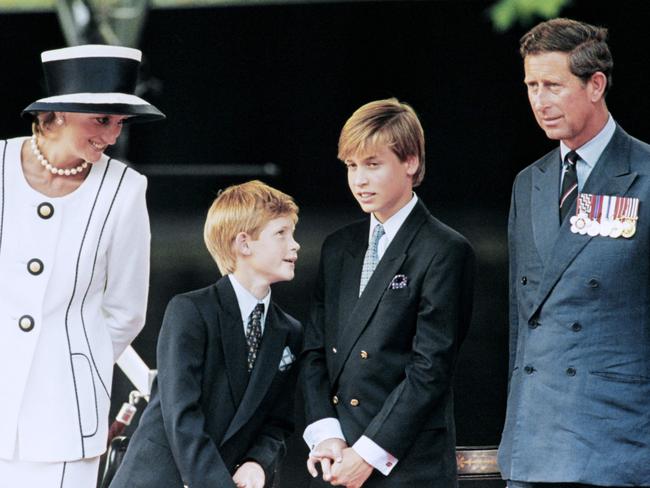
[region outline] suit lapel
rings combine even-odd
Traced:
[[[636,178],[637,172],[630,172],[630,137],[618,126],[616,131],[600,158],[582,189],[582,193],[587,193],[603,195],[625,195]],[[571,233],[569,219],[566,219],[562,226],[558,237],[551,251],[552,259],[547,260],[544,272],[533,311],[529,319],[535,314],[568,266],[593,237]]]
[[[359,225],[345,249],[341,266],[340,284],[339,295],[338,323],[343,324],[347,322],[349,316],[349,312],[356,306],[359,298],[359,291],[361,272],[366,249],[368,242],[368,227],[367,222],[362,225]],[[340,339],[341,330],[340,329],[338,339]]]
[[[256,411],[278,371],[289,329],[288,325],[280,316],[275,305],[271,304],[266,318],[264,330],[258,356],[243,397],[221,443],[222,445],[244,425]]]
[[[332,372],[331,382],[335,382],[356,341],[366,327],[372,315],[384,293],[387,289],[392,279],[399,270],[406,257],[405,251],[408,247],[426,218],[427,212],[419,200],[418,203],[406,220],[387,249],[370,279],[363,293],[358,299],[351,312],[340,324],[339,336],[339,347],[338,362]],[[356,280],[357,287],[354,293],[358,296],[358,280]],[[362,266],[362,259],[358,266]]]
[[[231,392],[235,405],[240,404],[248,382],[248,373],[246,369],[246,348],[244,332],[241,314],[234,290],[228,277],[224,277],[217,282],[217,290],[220,304],[219,309],[219,320],[223,350]]]
[[[582,193],[616,195],[624,195],[632,184],[638,173],[630,171],[630,136],[625,133],[620,127],[617,127],[612,139],[601,156],[598,163],[583,187]]]
[[[532,192],[531,201],[533,221],[533,235],[538,252],[545,263],[549,261],[550,252],[557,238],[560,226],[558,202],[559,202],[560,160],[559,148],[546,156],[546,158],[533,168],[532,179]]]

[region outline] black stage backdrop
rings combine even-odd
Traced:
[[[516,173],[554,146],[536,126],[526,100],[517,40],[527,29],[517,26],[505,34],[493,31],[486,12],[491,2],[450,0],[427,2],[375,2],[153,10],[148,17],[140,46],[145,53],[144,78],[148,80],[146,97],[168,115],[167,121],[130,128],[125,159],[149,177],[148,200],[152,223],[152,267],[150,301],[146,327],[133,345],[151,367],[155,367],[155,344],[166,302],[176,293],[207,285],[219,275],[202,243],[203,217],[218,189],[256,176],[294,196],[302,209],[296,237],[302,245],[296,280],[274,286],[274,297],[288,312],[305,321],[320,245],[327,233],[363,215],[348,192],[343,165],[335,159],[338,131],[351,112],[366,101],[393,96],[412,104],[421,117],[427,139],[427,177],[417,192],[434,214],[466,235],[477,250],[479,265],[473,326],[462,350],[455,381],[458,445],[497,445],[505,409],[507,356],[507,265],[506,224],[511,184]],[[615,64],[614,85],[607,101],[616,120],[631,134],[649,141],[647,79],[650,71],[646,50],[650,45],[646,0],[616,2],[577,0],[563,15],[609,27]],[[18,116],[23,107],[42,95],[39,52],[63,46],[64,40],[54,13],[0,15],[0,84],[2,99],[0,133],[5,138],[29,133],[29,123]],[[292,488],[305,485],[302,408],[297,406],[298,423],[281,476],[281,487]],[[226,164],[255,168],[268,162],[278,166],[278,175],[218,173]],[[114,382],[114,413],[131,389],[119,371]]]

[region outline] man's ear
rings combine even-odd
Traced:
[[[597,71],[591,77],[588,82],[591,87],[590,96],[592,102],[596,102],[603,98],[605,91],[607,87],[607,77],[603,72]]]
[[[250,237],[247,233],[243,232],[239,232],[235,238],[235,249],[238,254],[245,256],[251,255],[251,250],[249,245]]]
[[[406,165],[406,170],[408,175],[410,176],[414,176],[417,171],[419,167],[419,159],[416,155],[411,155],[402,163]]]

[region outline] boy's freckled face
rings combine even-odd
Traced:
[[[345,160],[347,171],[349,188],[365,213],[373,213],[380,222],[384,222],[404,206],[412,198],[412,177],[418,167],[417,158],[410,158],[403,162],[398,157],[386,144],[379,144],[366,153],[353,155]]]
[[[268,222],[264,227],[256,240],[248,241],[251,252],[249,263],[253,272],[267,280],[269,284],[282,281],[288,281],[293,279],[298,253],[300,246],[293,238],[294,224],[292,219],[288,217],[279,217]]]

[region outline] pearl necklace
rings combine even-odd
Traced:
[[[31,140],[31,148],[34,155],[43,167],[48,171],[53,174],[61,176],[66,176],[75,175],[83,172],[88,167],[90,163],[85,161],[81,164],[74,168],[70,168],[64,169],[55,167],[46,159],[38,148],[36,135],[32,135]]]

